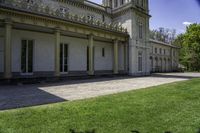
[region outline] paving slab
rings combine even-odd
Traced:
[[[59,102],[76,100],[83,99],[117,93],[144,88],[169,83],[180,81],[188,80],[194,78],[200,78],[200,73],[167,73],[163,74],[161,73],[157,73],[147,77],[134,77],[128,76],[109,78],[99,78],[95,79],[79,80],[67,81],[56,83],[47,83],[31,85],[19,85],[13,86],[9,85],[5,86],[0,86],[0,110],[11,109],[23,107],[39,105]]]

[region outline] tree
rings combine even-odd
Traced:
[[[175,29],[171,29],[160,27],[159,29],[155,30],[151,30],[150,33],[150,38],[156,40],[161,41],[167,43],[172,43],[174,41],[176,34],[176,30]]]
[[[178,36],[177,37],[173,43],[173,44],[178,46],[181,47],[180,54],[180,63],[185,66],[186,66],[188,70],[193,71],[200,71],[200,24],[193,24],[189,26],[188,26],[185,34],[182,34]]]

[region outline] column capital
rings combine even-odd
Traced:
[[[6,18],[5,20],[4,18],[4,24],[12,25],[13,23],[13,22],[10,18]]]
[[[60,32],[60,28],[56,28],[54,29],[55,33]]]
[[[119,40],[117,39],[115,39],[113,40],[114,44],[118,44],[119,42]]]
[[[91,33],[91,34],[86,35],[89,37],[87,38],[93,38],[94,36],[95,35]]]

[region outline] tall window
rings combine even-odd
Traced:
[[[117,7],[118,5],[118,0],[115,0],[114,3],[114,7]]]
[[[157,48],[155,48],[155,53],[157,53]]]
[[[160,54],[162,54],[162,49],[160,47]]]
[[[105,57],[105,48],[102,48],[102,57]]]
[[[21,72],[26,74],[34,72],[33,71],[33,40],[22,40],[21,43]]]
[[[141,7],[144,7],[144,0],[141,0]]]
[[[138,71],[141,72],[142,72],[142,52],[138,52]]]
[[[123,5],[124,4],[124,0],[120,0],[120,4]]]
[[[60,72],[64,73],[68,72],[68,45],[66,44],[61,43],[60,46]]]
[[[102,17],[102,21],[105,22],[105,15],[103,13]]]
[[[136,4],[139,5],[139,0],[136,0]]]
[[[139,23],[139,38],[142,39],[143,37],[143,27],[142,23]]]

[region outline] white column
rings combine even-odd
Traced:
[[[127,42],[125,42],[124,47],[124,69],[127,73],[128,67],[127,63],[128,65],[128,57],[127,52],[128,54],[127,50],[128,52],[128,46]]]
[[[56,29],[55,34],[55,76],[58,77],[60,76],[60,30],[58,29]]]
[[[145,59],[146,64],[144,65],[146,65],[145,72],[147,75],[150,74],[150,69],[151,71],[150,67],[151,69],[150,63],[151,65],[150,60],[150,50],[152,49],[150,49],[149,34],[149,19],[147,16],[145,24],[146,28],[145,26],[145,33],[146,31],[145,36],[146,34],[145,41],[146,47],[145,51],[145,55],[146,61]]]
[[[114,64],[113,68],[114,74],[118,74],[118,40],[115,40],[114,43]]]
[[[94,75],[94,41],[93,37],[94,39],[93,35],[89,35],[89,73],[88,74],[90,75]]]
[[[12,77],[11,68],[11,35],[12,25],[11,21],[6,21],[5,24],[5,36],[4,51],[4,78],[6,79],[10,79]]]

